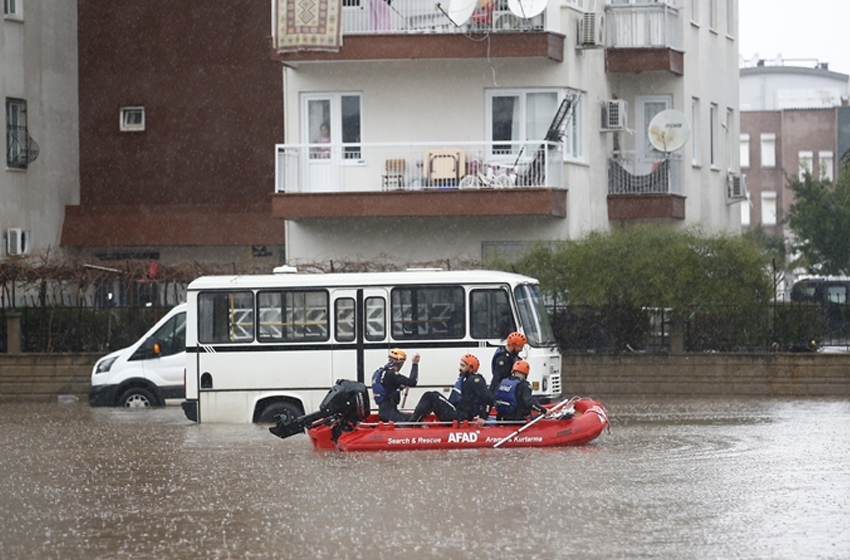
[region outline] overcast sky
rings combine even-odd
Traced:
[[[740,34],[739,47],[740,53],[748,62],[757,53],[761,59],[773,60],[780,52],[783,59],[816,59],[821,62],[828,62],[830,70],[850,75],[850,0],[739,0]],[[808,62],[798,64],[786,62],[795,65],[808,65]]]

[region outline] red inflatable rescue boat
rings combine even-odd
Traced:
[[[434,419],[417,424],[400,424],[376,422],[374,415],[346,431],[341,431],[334,443],[334,426],[322,424],[309,428],[307,432],[315,449],[336,449],[340,451],[387,451],[500,447],[552,447],[585,445],[598,437],[608,425],[608,415],[600,402],[587,398],[583,398],[561,403],[563,407],[552,414],[551,418],[539,417],[526,424],[519,423],[490,424],[479,428],[475,423],[463,422],[442,423]]]

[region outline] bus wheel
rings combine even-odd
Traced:
[[[291,403],[278,401],[267,405],[260,413],[257,417],[257,423],[272,423],[276,422],[275,417],[281,415],[283,421],[291,421],[302,415],[301,410],[295,405]]]
[[[154,395],[147,389],[139,387],[135,387],[129,389],[122,394],[118,401],[118,406],[127,408],[146,407],[150,407],[157,406],[157,401]]]

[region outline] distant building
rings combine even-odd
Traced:
[[[800,176],[807,170],[816,176],[832,179],[837,175],[840,158],[850,147],[850,109],[847,105],[848,95],[848,75],[830,71],[827,64],[812,61],[808,67],[787,65],[780,59],[772,62],[761,61],[740,69],[741,107],[741,169],[746,175],[750,204],[741,206],[744,229],[761,226],[769,233],[787,240],[792,233],[781,223],[793,202],[793,192],[788,188],[785,175]]]

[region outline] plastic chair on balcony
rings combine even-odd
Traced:
[[[441,188],[451,188],[456,187],[465,168],[465,156],[463,150],[452,148],[446,148],[429,151],[425,153],[424,161],[426,162],[426,179],[429,185]]]
[[[382,177],[382,182],[383,190],[389,190],[391,186],[395,186],[396,189],[403,189],[405,185],[404,177],[406,168],[406,160],[402,159],[387,159],[385,163],[385,171]]]

